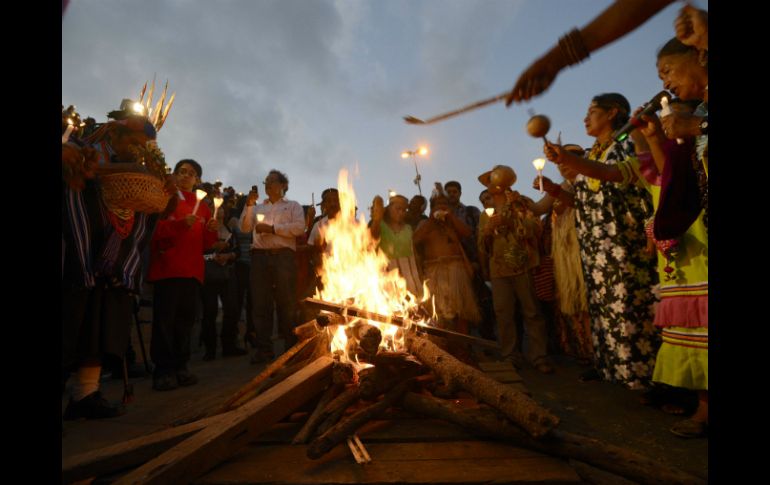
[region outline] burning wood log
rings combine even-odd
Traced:
[[[298,340],[306,340],[318,334],[326,327],[332,325],[345,324],[346,320],[343,316],[335,313],[324,313],[318,315],[316,318],[294,328],[293,333],[297,336]]]
[[[576,459],[643,484],[704,484],[704,480],[627,449],[584,436],[559,430],[553,430],[544,439],[534,439],[518,427],[509,422],[492,409],[487,407],[479,407],[474,409],[460,408],[452,402],[408,391],[402,400],[404,408],[420,414],[445,420],[460,425],[476,435],[512,441],[516,444],[537,451],[566,458]]]
[[[345,306],[307,297],[304,301],[307,305],[329,312],[345,315],[349,317],[357,317],[379,322],[392,324],[401,327],[409,327],[415,331],[439,336],[458,341],[461,341],[496,349],[500,349],[498,343],[493,341],[470,336],[465,334],[435,327],[420,324],[407,318],[393,315],[391,316],[379,314],[355,307],[351,306]]]
[[[479,399],[501,411],[504,415],[523,428],[534,437],[540,437],[552,430],[559,422],[559,418],[543,408],[533,400],[519,391],[500,383],[478,370],[464,364],[426,339],[418,336],[410,335],[407,339],[407,348],[419,359],[437,373],[450,388],[460,388],[469,392]]]
[[[340,422],[317,438],[308,446],[307,453],[308,458],[313,459],[317,459],[324,455],[338,444],[344,442],[347,438],[355,433],[362,425],[381,414],[388,408],[394,404],[415,382],[412,378],[402,382],[386,393],[382,400],[355,413],[346,419]]]
[[[363,331],[359,330],[359,344],[371,361],[377,354],[380,344],[382,341],[382,334],[379,328],[375,326],[367,324]]]
[[[359,399],[360,395],[360,389],[359,385],[354,385],[347,388],[327,405],[326,407],[318,418],[319,424],[317,432],[319,435],[325,432],[337,423],[344,412],[351,404]]]

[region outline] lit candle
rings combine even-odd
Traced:
[[[389,198],[391,198],[397,195],[398,195],[397,192],[391,189],[389,189]]]
[[[70,136],[74,129],[74,126],[72,120],[68,118],[67,120],[68,124],[64,134],[62,136],[62,144],[64,144],[68,142]]]
[[[490,217],[494,215],[495,209],[493,208],[486,208],[485,211],[486,215]]]
[[[533,160],[533,164],[537,171],[539,176],[539,187],[540,193],[543,193],[543,188],[542,171],[545,165],[545,159],[541,158],[540,158]]]
[[[221,206],[223,202],[223,198],[219,197],[215,197],[213,200],[215,208],[215,212],[214,213],[213,218],[216,219],[219,207]]]
[[[262,223],[264,221],[265,217],[265,215],[260,213],[256,215],[257,219],[258,222]]]
[[[670,107],[668,98],[664,96],[661,100],[661,106],[660,117],[663,118],[667,116],[671,115],[672,111]],[[684,139],[678,138],[676,140],[678,144],[684,143]]]
[[[200,189],[196,189],[196,203],[193,210],[192,215],[196,215],[200,202],[205,196],[206,198],[207,192],[205,191]]]

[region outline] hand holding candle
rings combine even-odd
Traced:
[[[540,193],[544,193],[543,186],[542,175],[542,171],[545,165],[545,159],[541,158],[540,158],[533,160],[533,164],[536,169],[538,173],[539,179],[539,187]]]
[[[213,217],[216,220],[219,207],[221,206],[223,202],[223,198],[219,197],[215,197],[213,200],[215,208],[215,211]]]
[[[68,125],[66,129],[64,134],[62,136],[62,144],[64,144],[68,142],[70,136],[74,129],[73,121],[72,120],[68,118],[67,121]]]
[[[668,97],[663,96],[661,100],[661,106],[660,117],[663,118],[672,114],[672,111],[669,105]],[[683,144],[684,140],[680,138],[676,138],[677,144]]]
[[[201,200],[206,197],[207,193],[206,191],[197,188],[196,193],[196,203],[193,210],[192,215],[196,215]]]

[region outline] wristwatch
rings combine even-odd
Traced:
[[[707,117],[703,117],[701,123],[699,124],[699,128],[702,135],[707,135],[708,133],[708,117],[706,116]]]

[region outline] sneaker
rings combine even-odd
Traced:
[[[190,386],[194,385],[198,383],[198,378],[188,370],[185,368],[177,371],[176,375],[179,386]]]
[[[223,357],[240,356],[247,355],[248,353],[249,352],[245,349],[235,346],[231,347],[229,347],[223,350],[222,355]]]
[[[70,400],[63,416],[63,420],[88,419],[99,419],[116,417],[125,414],[125,407],[121,404],[111,405],[101,394],[99,390],[78,401]]]
[[[156,375],[153,379],[153,384],[152,389],[159,391],[167,391],[176,389],[178,385],[176,380],[172,374],[164,373]]]

